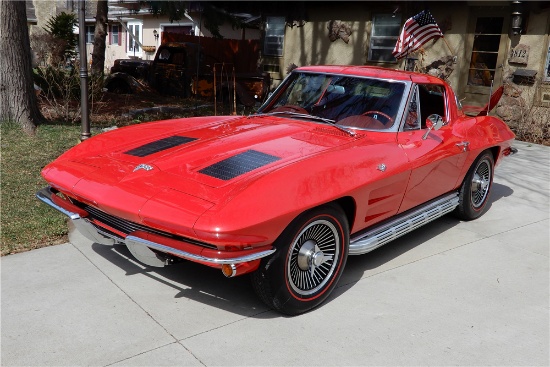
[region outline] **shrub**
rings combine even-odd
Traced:
[[[50,18],[46,25],[45,29],[47,33],[56,38],[66,41],[66,47],[62,50],[66,58],[73,58],[76,54],[76,48],[78,41],[73,32],[74,27],[78,24],[75,14],[62,12],[54,17]]]

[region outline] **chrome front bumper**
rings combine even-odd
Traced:
[[[152,249],[192,261],[218,266],[226,264],[231,265],[236,265],[261,259],[274,253],[275,249],[261,251],[238,257],[224,258],[219,258],[207,257],[191,253],[155,242],[130,234],[126,237],[122,237],[102,230],[98,227],[94,225],[87,219],[88,213],[82,209],[58,197],[51,187],[47,186],[36,193],[36,197],[43,202],[67,216],[72,222],[77,230],[85,237],[95,243],[107,245],[112,245],[116,243],[122,243],[126,244],[132,254],[147,265],[158,266],[162,266],[158,261],[148,257],[155,256],[146,252],[143,248]],[[55,195],[59,200],[54,199]]]

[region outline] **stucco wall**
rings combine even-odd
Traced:
[[[318,3],[319,5],[308,10],[309,20],[303,27],[286,28],[284,49],[283,66],[287,66],[292,63],[300,66],[314,64],[339,64],[346,65],[351,64],[360,65],[364,63],[366,46],[370,29],[370,12],[364,3],[358,2],[351,5],[349,3],[339,7],[334,7],[335,2],[329,3]],[[348,25],[352,29],[347,45],[341,38],[331,42],[328,37],[329,31],[327,27],[331,20],[338,20]]]
[[[284,54],[281,61],[282,77],[286,76],[285,68],[292,63],[299,66],[321,64],[364,65],[362,64],[375,65],[399,69],[403,69],[405,60],[395,63],[380,63],[367,61],[367,56],[371,31],[371,21],[373,13],[387,11],[388,7],[380,9],[377,3],[371,4],[358,2],[356,3],[343,3],[335,8],[334,3],[322,3],[318,6],[308,9],[309,21],[302,27],[286,28],[285,37]],[[428,64],[447,55],[457,56],[457,63],[466,62],[463,57],[464,51],[464,39],[466,31],[468,11],[467,7],[455,7],[433,3],[431,7],[431,12],[438,21],[448,20],[452,21],[452,27],[445,32],[445,39],[451,48],[449,50],[443,39],[428,42],[424,47],[425,52],[419,61],[419,66]],[[341,39],[331,42],[328,36],[328,25],[331,20],[338,20],[348,25],[352,30],[347,44]],[[458,84],[458,73],[452,73],[448,81],[452,84]]]

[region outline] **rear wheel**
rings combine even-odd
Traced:
[[[492,186],[494,170],[494,159],[491,152],[485,151],[478,157],[468,172],[461,187],[459,194],[459,204],[456,210],[457,216],[463,220],[472,220],[480,217],[483,213],[489,197],[490,190]]]
[[[340,277],[346,262],[348,253],[349,233],[347,218],[339,207],[332,205],[328,205],[307,212],[301,215],[289,225],[275,243],[277,251],[273,257],[264,259],[258,270],[252,274],[252,283],[257,294],[268,306],[286,314],[295,315],[305,312],[323,302],[333,290]]]

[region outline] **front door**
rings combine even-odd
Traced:
[[[503,66],[507,53],[507,37],[510,14],[509,7],[471,7],[465,48],[464,62],[461,68],[461,87],[460,99],[466,98],[464,104],[482,106],[488,102],[491,92],[501,86],[503,81]]]
[[[466,157],[463,147],[465,138],[457,134],[453,122],[448,120],[448,111],[445,103],[447,99],[444,86],[440,84],[418,84],[413,87],[413,92],[410,99],[404,125],[398,134],[398,144],[408,157],[411,173],[399,212],[403,212],[432,199],[453,190],[456,186]],[[428,116],[433,114],[439,115],[448,123],[437,131],[433,130],[429,132],[425,122]]]

